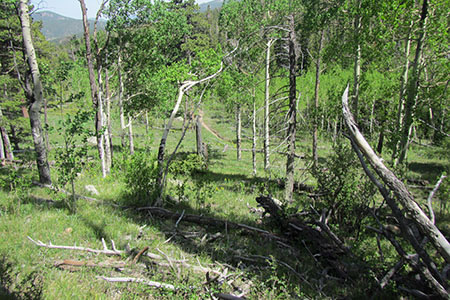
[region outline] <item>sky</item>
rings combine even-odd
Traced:
[[[37,8],[41,10],[49,10],[57,13],[64,16],[73,18],[77,19],[81,19],[81,10],[80,5],[78,0],[31,0],[31,3]],[[88,12],[88,18],[95,18],[96,13],[100,6],[102,0],[85,0]],[[200,4],[202,3],[212,1],[210,0],[196,0],[196,2]]]

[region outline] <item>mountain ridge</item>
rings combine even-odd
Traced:
[[[82,20],[64,16],[46,9],[45,11],[38,11],[32,14],[32,18],[36,21],[42,21],[42,27],[41,31],[48,41],[59,43],[65,41],[66,39],[75,35],[79,36],[83,34],[83,27]],[[223,4],[223,0],[213,0],[205,3],[199,4],[200,11],[204,12],[208,10],[208,8],[212,10],[221,8]],[[106,20],[100,18],[98,27],[100,31],[106,27]],[[89,19],[90,31],[93,32],[94,23],[95,19]]]

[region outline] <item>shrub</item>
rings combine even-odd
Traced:
[[[358,232],[362,220],[368,213],[368,205],[372,201],[375,194],[375,188],[367,177],[361,170],[358,159],[349,146],[345,146],[342,142],[339,142],[333,147],[334,153],[323,162],[312,172],[314,177],[316,178],[320,195],[314,204],[316,210],[320,211],[325,210],[329,213],[332,220],[342,228],[340,229],[350,232],[355,230]]]
[[[169,171],[173,176],[182,175],[191,175],[198,172],[204,172],[207,167],[205,162],[201,156],[195,153],[182,153],[169,165]]]
[[[155,200],[157,189],[157,183],[156,181],[158,174],[157,160],[155,154],[141,153],[136,153],[124,161],[124,181],[126,185],[128,197],[127,198],[127,204],[137,206],[144,204],[151,204]]]

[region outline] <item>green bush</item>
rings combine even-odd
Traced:
[[[319,211],[327,210],[330,214],[332,222],[338,225],[343,230],[347,232],[358,232],[362,221],[368,214],[368,206],[373,201],[376,190],[373,185],[362,170],[358,159],[351,148],[339,141],[333,148],[334,153],[323,162],[319,163],[318,167],[311,173],[317,180],[320,197],[317,198],[314,204],[315,209]]]
[[[127,205],[138,206],[145,204],[152,204],[155,199],[157,191],[157,181],[156,181],[158,174],[157,160],[155,154],[141,153],[136,153],[124,161],[124,179],[127,189]]]
[[[180,153],[178,157],[170,164],[169,168],[169,172],[174,176],[181,175],[191,175],[195,173],[202,172],[206,170],[207,166],[205,162],[201,156],[195,153]]]

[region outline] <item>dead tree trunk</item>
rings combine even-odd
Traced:
[[[359,130],[355,121],[348,107],[348,85],[342,97],[343,109],[343,115],[351,136],[355,144],[367,159],[378,175],[394,194],[396,199],[402,206],[408,215],[416,225],[424,236],[426,236],[447,263],[450,263],[450,244],[440,231],[430,220],[415,201],[413,196],[407,189],[404,183],[397,178],[384,164],[382,160],[376,154],[367,142]],[[421,249],[416,249],[417,251]]]
[[[161,138],[157,156],[158,172],[157,182],[158,190],[158,197],[156,201],[155,205],[159,206],[162,204],[165,184],[164,168],[164,164],[165,152],[167,140],[168,135],[172,126],[173,121],[179,109],[182,100],[185,93],[193,87],[198,84],[202,83],[211,79],[215,77],[222,72],[223,68],[223,63],[221,63],[220,69],[215,73],[200,80],[194,81],[186,81],[179,87],[178,97],[168,121],[165,127]]]
[[[289,102],[288,125],[287,137],[288,141],[287,151],[286,174],[285,201],[288,203],[292,202],[293,198],[295,165],[295,151],[296,129],[296,91],[296,62],[297,62],[295,50],[296,46],[296,42],[294,20],[292,14],[289,18]]]
[[[33,141],[36,155],[36,159],[39,175],[40,183],[51,185],[50,169],[47,158],[47,153],[43,137],[43,133],[40,116],[40,111],[43,101],[43,90],[35,51],[32,40],[30,22],[28,11],[28,1],[24,0],[20,0],[18,4],[18,14],[20,18],[24,48],[24,52],[31,75],[32,87],[29,76],[26,77],[25,91],[29,104],[28,109]]]

